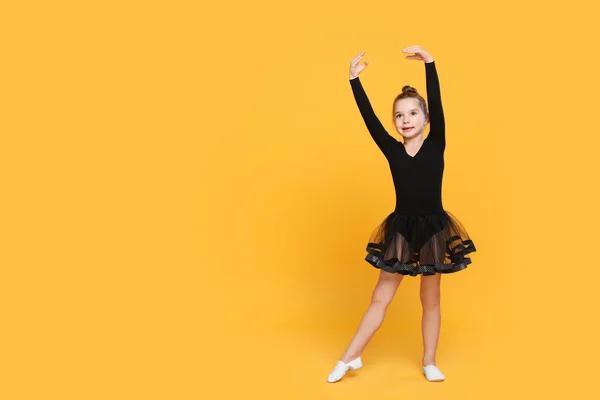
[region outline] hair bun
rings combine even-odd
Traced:
[[[408,85],[407,85],[402,88],[402,93],[412,94],[416,95],[418,94],[416,89]]]

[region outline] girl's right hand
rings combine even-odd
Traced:
[[[356,78],[366,67],[369,63],[368,59],[363,63],[365,64],[360,64],[360,60],[364,57],[365,51],[361,51],[351,62],[350,65],[349,78],[352,79]]]

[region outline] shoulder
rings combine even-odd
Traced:
[[[426,138],[425,137],[424,143],[429,143],[432,147],[436,148],[440,148],[442,150],[446,149],[445,148],[445,144],[443,140],[440,140],[440,135],[436,135],[435,132],[432,136],[431,130],[430,132]]]

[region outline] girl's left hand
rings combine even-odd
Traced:
[[[433,59],[430,54],[426,51],[420,46],[411,46],[401,49],[405,53],[412,53],[415,55],[410,55],[406,57],[406,59],[411,60],[420,60],[429,63],[433,61]]]

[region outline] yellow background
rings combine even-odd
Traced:
[[[1,284],[0,399],[214,399],[269,398],[304,399],[539,398],[595,397],[598,348],[598,165],[596,13],[589,2],[577,0],[563,4],[538,1],[308,2],[271,1],[206,3],[188,1],[58,2],[3,1],[0,5],[0,93],[1,233],[0,242]],[[442,332],[437,360],[448,379],[442,384],[428,384],[419,370],[421,350],[418,278],[405,277],[382,327],[364,353],[365,367],[336,384],[324,380],[345,348],[365,310],[379,272],[364,261],[368,234],[395,206],[388,165],[366,132],[347,83],[349,61],[362,49],[371,63],[361,76],[376,111],[390,132],[391,101],[405,83],[425,92],[423,63],[405,60],[400,48],[420,44],[437,60],[447,124],[444,206],[463,222],[479,248],[467,270],[442,278]]]

